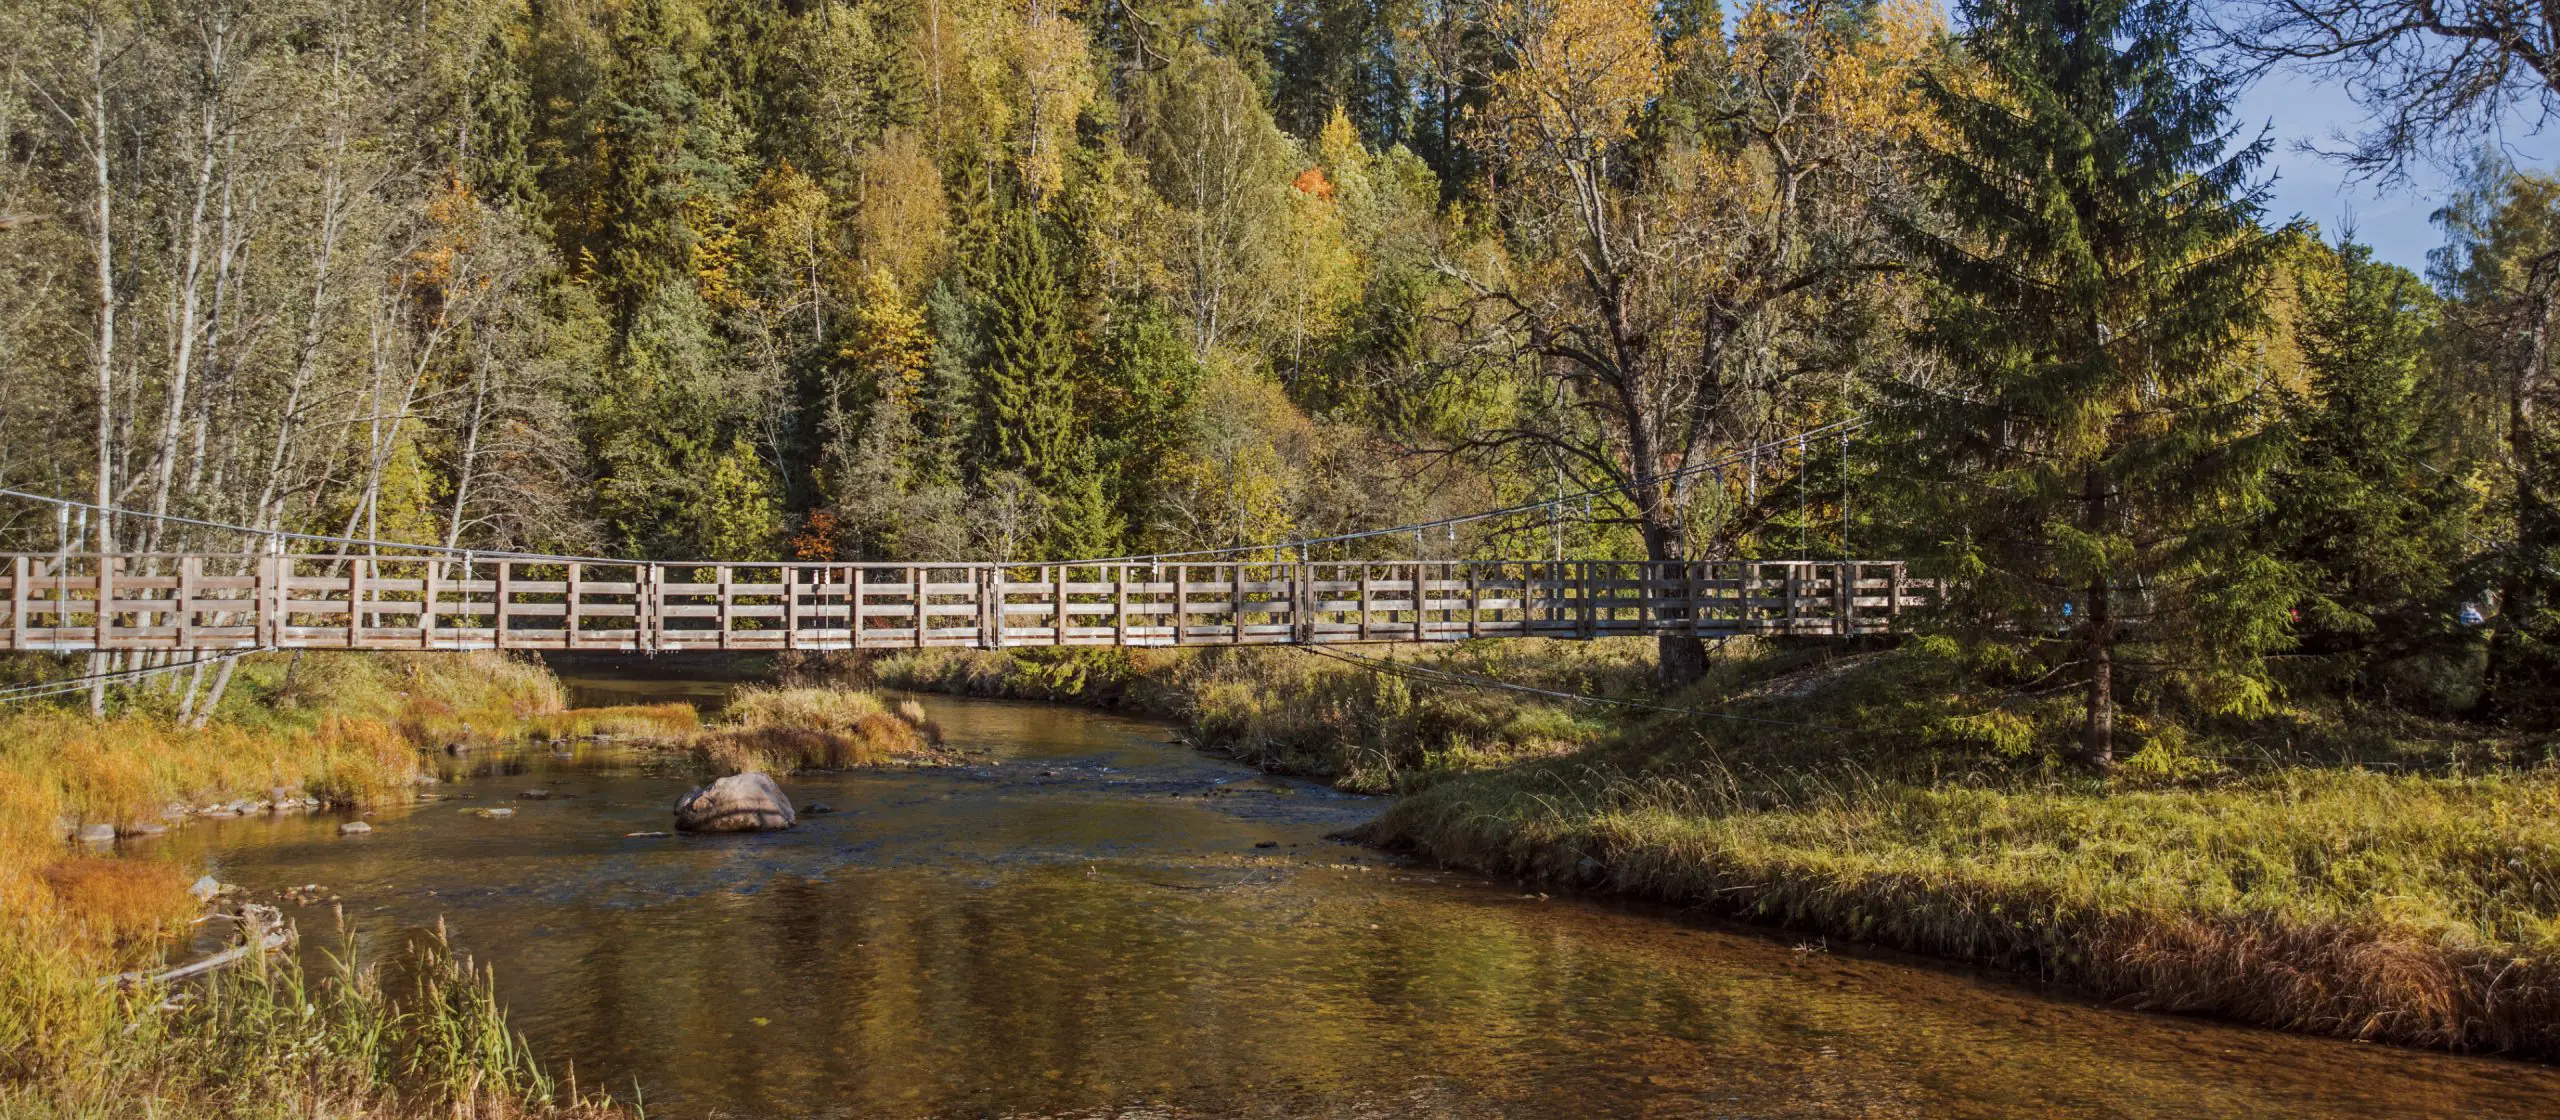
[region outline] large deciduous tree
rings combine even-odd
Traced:
[[[1839,383],[1797,343],[1830,327],[1814,308],[1891,269],[1878,204],[1902,194],[1896,141],[1918,125],[1906,82],[1926,52],[1935,26],[1914,10],[1854,8],[1822,0],[1756,6],[1742,14],[1730,39],[1712,22],[1688,28],[1666,46],[1652,6],[1635,0],[1517,0],[1496,6],[1489,25],[1502,48],[1478,145],[1502,231],[1500,257],[1455,257],[1443,266],[1475,291],[1477,311],[1534,371],[1540,406],[1473,439],[1475,448],[1560,462],[1587,482],[1624,492],[1647,559],[1668,565],[1702,557],[1691,512],[1716,479],[1684,467],[1768,436],[1772,426],[1801,417],[1811,386]],[[1704,673],[1704,649],[1696,638],[1664,636],[1659,656],[1665,684],[1682,685]]]

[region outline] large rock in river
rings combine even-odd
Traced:
[[[797,820],[792,804],[769,776],[761,773],[744,773],[719,779],[708,786],[694,789],[679,799],[674,808],[677,829],[689,832],[725,832],[778,830],[793,827]]]

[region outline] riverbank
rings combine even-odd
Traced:
[[[2560,780],[2538,745],[2345,705],[2291,707],[2252,721],[2128,720],[2136,750],[2112,776],[2093,776],[2059,763],[2067,714],[1986,702],[1951,661],[1919,645],[1850,653],[1737,643],[1698,687],[1655,701],[1691,714],[1630,712],[1330,668],[1291,651],[1249,651],[1208,664],[1194,654],[1137,654],[1126,671],[1104,658],[1070,673],[1031,657],[977,654],[890,658],[874,670],[891,685],[1137,706],[1185,720],[1202,740],[1271,767],[1410,794],[1360,837],[1479,873],[1668,902],[1794,930],[2026,972],[2124,1005],[2404,1045],[2560,1057]],[[1492,737],[1462,765],[1446,765],[1432,728],[1516,726],[1522,711],[1571,735]],[[1403,651],[1405,660],[1553,689],[1570,658],[1506,676],[1478,650]],[[1649,668],[1641,656],[1592,651],[1635,696]],[[1383,774],[1360,763],[1383,748],[1425,762]],[[1401,694],[1394,704],[1343,703],[1363,692]]]
[[[816,675],[875,682],[891,688],[979,697],[1070,703],[1179,721],[1195,745],[1274,772],[1318,778],[1353,792],[1407,793],[1455,775],[1495,769],[1537,758],[1564,756],[1599,743],[1615,724],[1592,707],[1525,693],[1443,688],[1294,649],[1241,647],[1194,650],[1109,649],[1004,651],[924,650],[823,666]],[[1645,642],[1613,639],[1589,643],[1536,640],[1364,649],[1361,656],[1425,663],[1436,668],[1585,695],[1632,697],[1647,692],[1653,670]]]
[[[615,1105],[553,1082],[509,1030],[484,978],[435,939],[407,955],[397,984],[368,969],[309,976],[284,955],[181,988],[101,986],[98,977],[160,966],[201,921],[226,921],[232,908],[191,888],[200,871],[160,851],[153,838],[196,817],[379,807],[413,798],[422,778],[422,752],[603,731],[681,733],[694,723],[686,706],[582,712],[566,709],[558,682],[539,665],[493,655],[373,656],[313,654],[246,659],[210,725],[192,730],[175,719],[171,694],[144,691],[120,697],[119,713],[104,720],[43,705],[0,712],[0,971],[0,1114],[35,1117],[256,1115],[582,1117],[618,1115]]]

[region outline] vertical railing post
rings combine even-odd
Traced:
[[[117,562],[114,558],[102,553],[98,557],[95,583],[96,587],[93,618],[93,647],[102,650],[109,648],[111,637],[112,570]]]
[[[1125,647],[1128,643],[1128,583],[1131,565],[1124,562],[1113,566],[1114,594],[1114,645]]]
[[[1174,612],[1172,618],[1173,644],[1177,646],[1183,644],[1189,604],[1188,564],[1176,564],[1175,572]]]
[[[1848,637],[1854,633],[1856,567],[1851,561],[1843,560],[1835,566],[1835,592],[1836,612],[1835,631],[1839,636]]]
[[[847,611],[849,634],[848,643],[851,648],[858,650],[864,648],[863,644],[865,585],[865,569],[859,566],[848,567],[848,602]]]
[[[732,614],[734,601],[732,568],[726,564],[714,565],[715,576],[717,639],[717,648],[727,649],[731,646]]]
[[[423,561],[420,607],[418,617],[421,649],[432,650],[434,646],[434,625],[440,590],[438,585],[443,563],[441,556],[433,556]]]
[[[279,556],[271,549],[259,555],[253,577],[253,612],[259,645],[272,647],[280,644],[281,629],[278,617],[281,605],[278,574]]]
[[[927,616],[925,588],[926,584],[926,570],[918,565],[909,570],[911,595],[912,619],[912,645],[916,648],[924,648]]]
[[[564,644],[566,648],[575,649],[580,647],[580,615],[583,597],[583,565],[574,562],[566,565],[563,623],[565,629]]]
[[[1230,644],[1241,644],[1244,638],[1245,613],[1245,589],[1247,564],[1240,559],[1228,569],[1228,604],[1231,614],[1229,632]]]
[[[1481,636],[1481,582],[1479,565],[1468,561],[1461,569],[1464,573],[1465,593],[1468,605],[1467,636],[1472,639]]]
[[[28,620],[30,565],[28,556],[21,555],[12,557],[11,568],[12,589],[11,594],[11,650],[25,650],[28,645]]]
[[[1902,561],[1894,561],[1889,568],[1888,583],[1889,602],[1887,615],[1888,619],[1888,629],[1898,630],[1901,611],[1906,569]]]
[[[793,565],[785,563],[779,569],[783,594],[783,620],[785,628],[785,648],[793,650],[800,648],[798,605],[800,591],[799,570]]]
[[[365,596],[367,558],[359,556],[350,558],[347,566],[348,620],[345,646],[350,649],[359,648],[362,629],[362,604]]]
[[[1582,584],[1578,598],[1582,598],[1582,639],[1591,639],[1600,633],[1600,603],[1592,600],[1592,563],[1587,559],[1573,566],[1582,570],[1582,578],[1576,582]]]
[[[1054,603],[1053,644],[1062,647],[1068,645],[1069,613],[1069,565],[1063,561],[1054,566]]]
[[[1357,593],[1358,618],[1357,627],[1357,638],[1363,642],[1370,640],[1372,631],[1371,601],[1372,595],[1372,580],[1370,563],[1364,561],[1360,563]]]
[[[491,610],[493,633],[493,648],[502,650],[508,648],[509,623],[512,593],[512,562],[503,558],[495,560],[493,600]]]
[[[180,560],[176,593],[177,621],[177,645],[179,649],[194,650],[196,643],[196,620],[194,602],[201,576],[202,557],[189,554]]]

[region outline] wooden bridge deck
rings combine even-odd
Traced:
[[[1889,631],[1900,614],[1931,599],[1934,587],[1907,578],[1902,561],[1717,561],[1674,565],[1605,561],[1408,561],[1038,564],[657,563],[257,554],[120,556],[103,566],[95,554],[0,555],[0,651],[146,650],[216,652],[257,649],[712,651],[1363,643],[1533,636],[1574,639],[1663,633],[1849,636]]]

